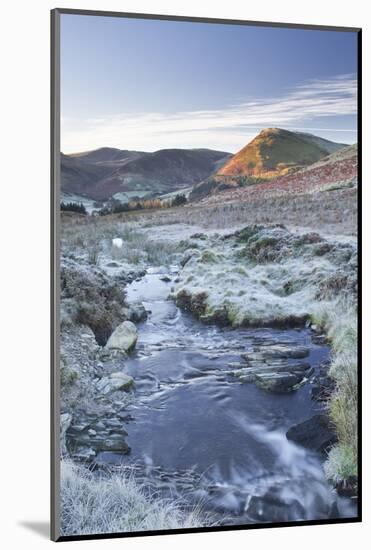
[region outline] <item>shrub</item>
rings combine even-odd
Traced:
[[[125,298],[125,294],[117,283],[109,281],[103,273],[96,269],[91,269],[88,275],[85,271],[72,267],[67,267],[63,266],[61,270],[61,285],[62,299],[68,299],[73,303],[74,317],[74,321],[80,324],[89,326],[94,333],[98,344],[104,345],[112,332],[121,321],[125,320],[123,309],[126,305]]]
[[[176,207],[181,206],[187,203],[187,199],[185,195],[183,194],[177,194],[173,200],[172,199],[171,205],[172,207]]]

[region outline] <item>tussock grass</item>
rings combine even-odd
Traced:
[[[71,461],[65,459],[61,464],[61,535],[90,534],[155,530],[162,530],[197,527],[204,526],[207,518],[202,519],[200,507],[195,507],[191,510],[187,510],[180,501],[172,501],[149,493],[130,475],[124,470],[98,477],[86,468],[75,464]]]
[[[348,480],[353,477],[357,476],[357,448],[358,436],[357,432],[358,396],[358,383],[357,372],[358,360],[357,337],[357,312],[355,306],[351,301],[343,301],[324,304],[320,305],[312,320],[326,331],[332,345],[332,359],[329,373],[336,383],[336,388],[329,402],[330,415],[338,433],[339,442],[330,452],[325,466],[326,476],[336,483]]]
[[[62,252],[66,253],[70,252],[83,254],[91,264],[98,265],[101,258],[105,255],[111,256],[115,260],[122,260],[135,265],[144,264],[157,265],[166,265],[172,262],[175,254],[179,252],[183,252],[190,243],[184,242],[179,243],[167,241],[152,240],[148,234],[142,230],[141,224],[124,222],[118,217],[111,216],[106,218],[79,218],[73,221],[69,217],[62,225]],[[112,246],[112,238],[120,238],[124,241],[122,248],[118,249]]]

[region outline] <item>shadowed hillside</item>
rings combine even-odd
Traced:
[[[230,157],[229,153],[204,149],[170,149],[162,150],[152,153],[143,153],[135,151],[123,151],[111,148],[104,148],[93,151],[68,155],[62,155],[61,167],[62,191],[66,193],[72,193],[97,200],[106,200],[118,194],[140,197],[145,196],[149,197],[171,192],[193,185],[212,175]]]

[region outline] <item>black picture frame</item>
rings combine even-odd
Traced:
[[[362,182],[362,28],[343,27],[309,24],[298,24],[198,17],[88,10],[57,8],[51,11],[51,147],[50,151],[51,165],[51,236],[50,240],[51,272],[51,415],[50,423],[51,457],[51,513],[50,517],[51,527],[51,539],[56,542],[82,540],[150,536],[226,531],[230,531],[316,525],[353,523],[362,522],[362,396],[360,391],[358,401],[358,426],[359,440],[358,465],[359,477],[358,500],[358,515],[352,518],[338,519],[291,521],[254,524],[150,531],[95,534],[68,536],[60,536],[59,521],[59,488],[60,480],[59,457],[60,453],[59,436],[59,393],[60,389],[59,376],[59,343],[60,339],[59,316],[60,294],[60,266],[59,262],[60,208],[60,19],[63,14],[108,17],[201,23],[285,28],[350,32],[356,32],[358,40],[357,44],[357,127],[358,149],[358,181]],[[359,360],[358,377],[358,387],[362,390],[362,366],[361,362],[362,332],[361,328],[362,310],[362,187],[359,185],[358,200],[358,304],[358,356]]]

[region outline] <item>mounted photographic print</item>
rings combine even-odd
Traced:
[[[359,441],[358,298],[358,240],[361,29],[58,9],[52,11],[52,539],[60,540],[361,521]]]

